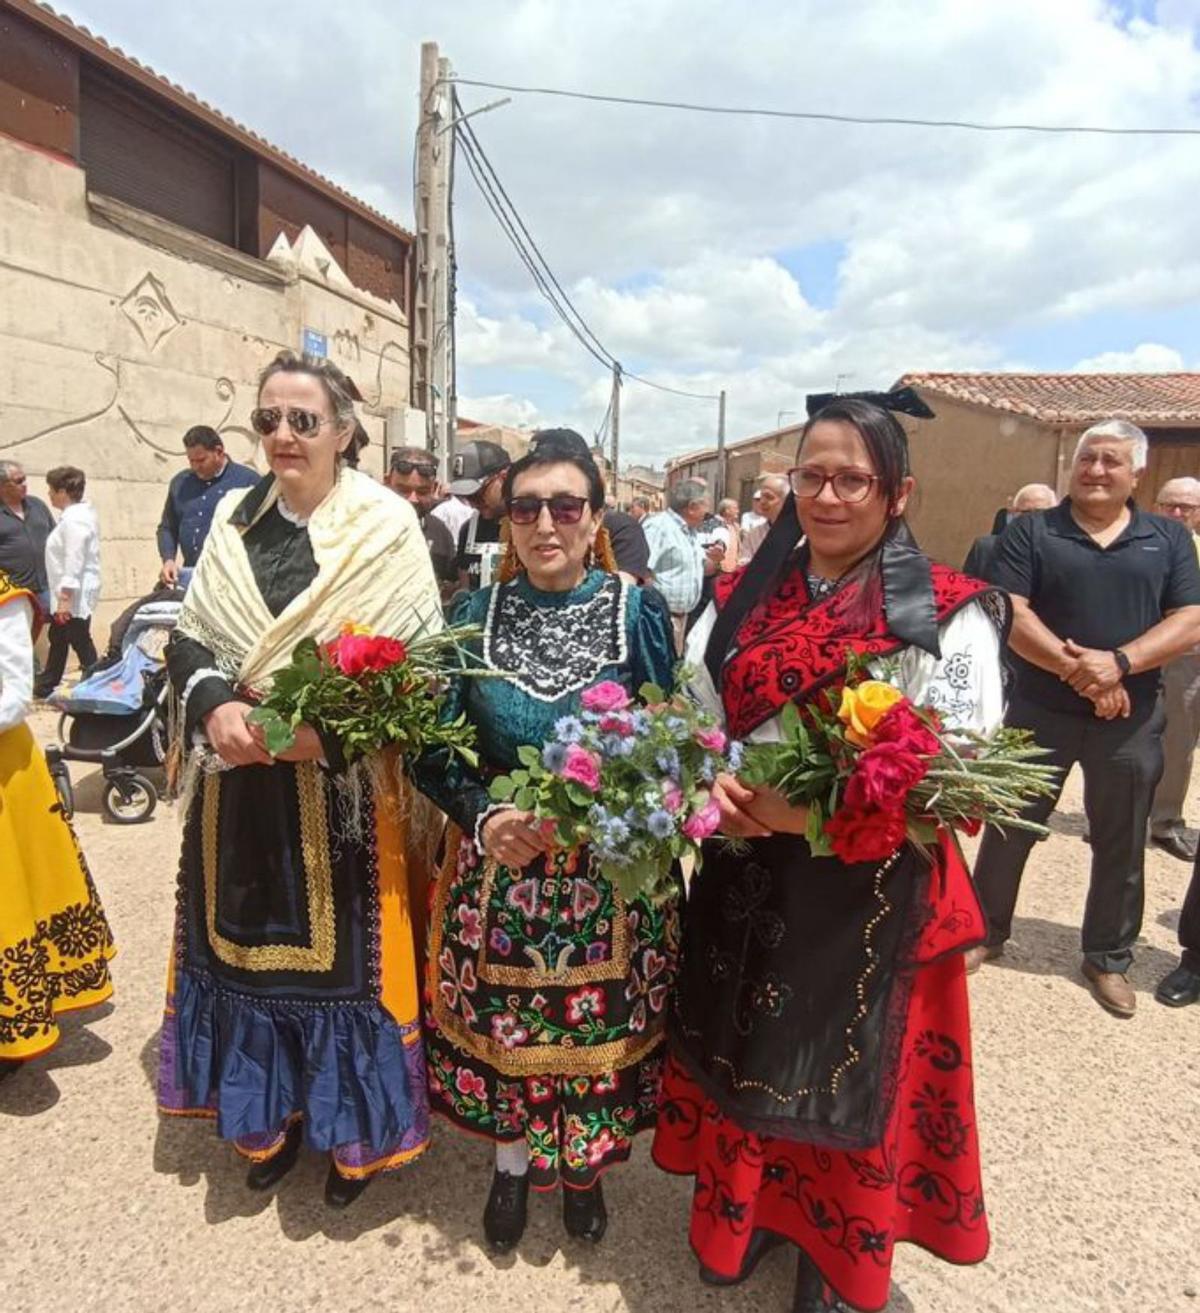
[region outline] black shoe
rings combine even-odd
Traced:
[[[1182,963],[1160,981],[1155,992],[1156,999],[1164,1005],[1177,1008],[1200,1002],[1200,976]]]
[[[1197,843],[1178,831],[1172,831],[1164,835],[1151,835],[1151,844],[1162,849],[1173,856],[1182,861],[1190,863],[1195,861],[1197,853]]]
[[[369,1177],[357,1179],[346,1178],[339,1173],[335,1164],[331,1162],[324,1189],[324,1200],[327,1206],[336,1209],[345,1209],[361,1196],[371,1182]]]
[[[0,1059],[0,1081],[12,1075],[24,1064],[20,1061],[7,1059]]]
[[[792,1313],[844,1313],[845,1306],[830,1293],[818,1270],[805,1253],[801,1252],[798,1257],[797,1276],[792,1308]]]
[[[563,1219],[565,1228],[569,1236],[596,1244],[602,1240],[607,1226],[607,1214],[601,1184],[598,1179],[589,1189],[581,1190],[563,1186]]]
[[[302,1142],[302,1125],[297,1120],[288,1127],[282,1148],[270,1158],[264,1161],[254,1163],[247,1173],[246,1184],[249,1189],[257,1191],[266,1191],[275,1186],[294,1166],[297,1160]]]
[[[720,1287],[729,1287],[741,1284],[749,1278],[765,1255],[784,1242],[785,1237],[773,1231],[756,1228],[747,1247],[741,1268],[735,1277],[725,1277],[702,1265],[699,1273],[701,1281],[708,1285]]]
[[[491,1248],[498,1253],[508,1252],[520,1241],[526,1225],[529,1184],[528,1173],[517,1176],[496,1169],[483,1216],[484,1232]]]

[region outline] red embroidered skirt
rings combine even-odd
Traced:
[[[663,1170],[696,1177],[689,1240],[701,1263],[723,1276],[736,1277],[754,1229],[764,1228],[784,1236],[804,1250],[839,1297],[859,1310],[881,1310],[887,1304],[894,1247],[900,1241],[914,1242],[958,1265],[981,1262],[989,1247],[974,1110],[968,1000],[962,956],[955,954],[918,970],[911,997],[895,1104],[880,1144],[859,1152],[837,1151],[747,1132],[707,1097],[674,1058],[668,1063],[652,1156]]]

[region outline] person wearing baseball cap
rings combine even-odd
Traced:
[[[453,457],[449,493],[464,499],[474,511],[459,531],[457,561],[461,586],[472,591],[491,581],[490,563],[500,560],[500,523],[505,511],[502,493],[503,475],[512,462],[508,452],[498,444],[486,441],[471,441],[458,448]],[[484,572],[485,559],[490,568]]]

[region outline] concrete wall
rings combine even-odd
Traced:
[[[1054,428],[1036,421],[977,408],[938,396],[928,397],[936,419],[906,421],[917,492],[909,508],[909,521],[922,548],[936,559],[959,568],[974,538],[989,532],[996,511],[1007,504],[1013,493],[1025,483],[1041,482],[1057,486],[1058,438]]]
[[[85,470],[102,525],[104,586],[97,632],[130,600],[152,589],[159,569],[154,533],[170,477],[184,465],[181,434],[197,422],[217,427],[234,459],[260,465],[257,439],[248,426],[258,372],[282,346],[298,349],[306,327],[326,336],[329,355],[355,379],[367,402],[360,410],[371,439],[363,467],[380,472],[389,422],[396,445],[408,419],[409,371],[407,322],[397,305],[356,290],[310,231],[294,247],[281,243],[268,264],[149,217],[87,196],[84,173],[72,163],[0,137],[0,456],[23,462],[34,493],[45,495],[41,475],[56,464],[72,463]]]

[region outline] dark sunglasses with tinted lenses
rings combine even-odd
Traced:
[[[312,438],[316,436],[322,425],[332,422],[311,411],[302,408],[290,407],[285,410],[278,407],[268,407],[252,410],[250,417],[251,425],[258,434],[265,437],[275,434],[285,417],[290,431],[295,437]]]
[[[513,525],[534,525],[539,519],[543,507],[548,508],[553,524],[576,524],[581,520],[584,509],[588,504],[588,498],[562,494],[547,498],[521,496],[510,498],[507,502],[508,515]]]
[[[436,475],[436,466],[432,464],[420,463],[409,460],[392,460],[390,468],[392,472],[403,475],[417,474],[420,478],[433,479]]]

